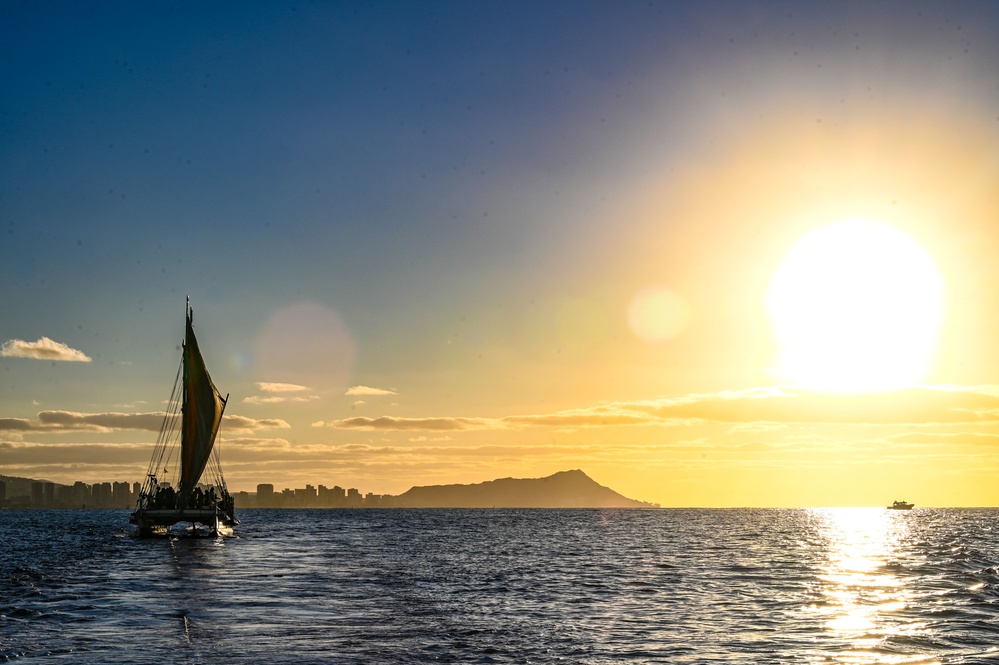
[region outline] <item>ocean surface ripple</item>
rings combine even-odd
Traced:
[[[0,661],[76,663],[706,663],[999,663],[999,509],[919,509],[908,512],[880,509],[582,510],[243,510],[235,538],[179,537],[138,539],[127,524],[127,511],[0,511]]]

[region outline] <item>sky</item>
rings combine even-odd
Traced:
[[[394,494],[422,485],[540,476],[576,468],[627,496],[668,506],[877,506],[899,499],[940,506],[999,505],[999,149],[999,5],[991,2],[554,2],[244,3],[237,8],[178,3],[1,3],[0,13],[0,473],[70,483],[143,479],[179,363],[188,295],[202,352],[219,391],[230,396],[220,442],[224,473],[231,490],[326,484]]]

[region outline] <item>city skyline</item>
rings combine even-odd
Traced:
[[[30,487],[30,492],[8,489],[9,481],[0,480],[0,507],[35,508],[134,508],[142,488],[142,482],[108,481],[89,483],[81,481],[65,484],[42,480],[15,478]],[[301,488],[283,488],[277,491],[272,483],[257,484],[256,492],[240,491],[234,494],[240,503],[236,507],[340,507],[349,508],[372,507],[388,507],[383,500],[391,495],[381,495],[370,492],[362,493],[358,488],[307,484]],[[206,490],[212,486],[208,483],[199,483]]]
[[[997,200],[999,177],[999,4],[972,2],[559,2],[251,3],[240,8],[56,2],[0,4],[0,277],[5,289],[0,322],[0,474],[67,482],[144,477],[176,373],[189,295],[202,354],[227,404],[218,447],[231,491],[247,491],[264,481],[295,488],[325,476],[379,494],[399,494],[409,487],[543,476],[574,467],[627,496],[665,506],[865,506],[905,497],[921,505],[972,506],[999,504],[999,308]]]
[[[241,491],[235,493],[236,506],[244,508],[660,508],[657,504],[633,500],[595,482],[579,469],[558,472],[547,477],[525,479],[499,478],[481,483],[413,487],[399,495],[362,492],[358,488],[307,484],[303,487],[276,489],[273,483],[258,483],[255,492]],[[28,509],[37,508],[80,509],[135,508],[143,503],[156,502],[161,495],[162,502],[173,502],[176,496],[170,483],[160,481],[148,484],[149,494],[141,482],[106,481],[90,484],[79,481],[70,484],[60,484],[49,481],[0,476],[0,508]],[[211,482],[200,482],[190,498],[190,508],[201,508],[207,500],[211,506],[218,496]]]

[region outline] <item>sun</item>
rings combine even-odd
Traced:
[[[943,279],[930,253],[909,235],[885,223],[853,218],[825,226],[806,234],[789,250],[772,276],[766,303],[779,347],[778,372],[782,379],[809,388],[846,392],[889,390],[924,381],[932,365],[943,317]]]

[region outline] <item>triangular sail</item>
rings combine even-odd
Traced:
[[[181,445],[181,473],[179,489],[181,495],[186,496],[197,484],[210,458],[225,406],[225,401],[212,382],[199,349],[193,329],[192,314],[189,309],[187,316],[186,339],[184,349],[184,394]]]

